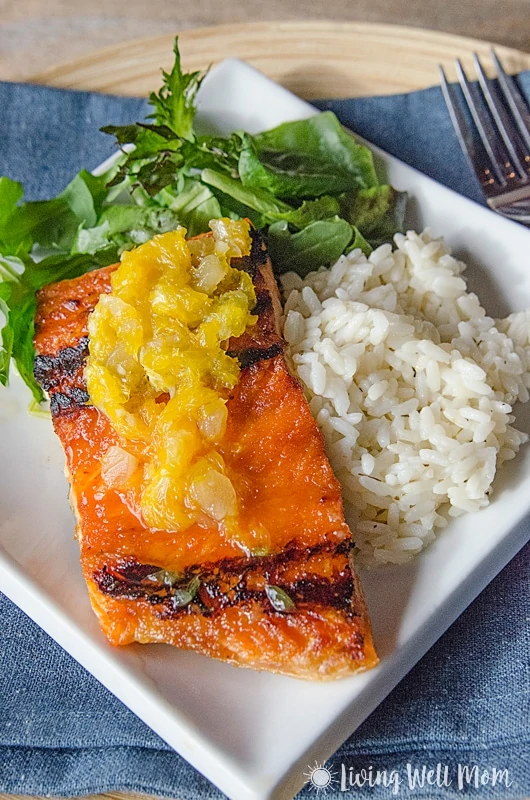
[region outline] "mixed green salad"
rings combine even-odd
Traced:
[[[191,236],[208,230],[208,220],[219,217],[248,218],[266,237],[276,273],[293,270],[302,275],[335,261],[342,254],[359,247],[367,253],[378,243],[389,240],[403,223],[404,197],[388,185],[378,182],[371,151],[345,130],[331,111],[304,120],[286,123],[256,136],[238,130],[226,138],[195,133],[196,96],[205,73],[182,71],[177,38],[174,49],[175,59],[171,73],[163,73],[163,87],[148,98],[153,110],[146,122],[101,129],[114,136],[121,151],[109,171],[97,177],[83,169],[57,197],[46,201],[23,202],[23,186],[7,177],[0,177],[0,309],[5,316],[0,354],[0,383],[7,385],[12,358],[37,402],[44,397],[33,376],[34,349],[33,344],[36,292],[48,283],[79,276],[87,271],[117,262],[121,253],[182,224]]]

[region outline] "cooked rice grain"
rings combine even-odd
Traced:
[[[530,310],[496,321],[487,316],[476,295],[468,292],[461,274],[466,266],[452,257],[442,239],[433,239],[427,229],[421,234],[410,232],[395,237],[396,250],[386,243],[366,258],[359,249],[342,258],[331,268],[309,274],[304,280],[291,272],[281,278],[285,297],[285,334],[295,369],[306,390],[312,411],[324,435],[330,461],[342,485],[347,517],[354,533],[359,562],[365,566],[408,561],[434,539],[435,531],[446,526],[447,518],[486,507],[497,466],[514,456],[528,437],[513,427],[512,407],[515,401],[528,401],[530,384]]]

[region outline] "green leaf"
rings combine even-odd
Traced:
[[[299,232],[291,234],[286,221],[279,221],[270,226],[268,233],[268,239],[269,251],[275,271],[279,274],[289,271],[294,271],[303,277],[312,271],[336,261],[344,251],[351,241],[353,233],[352,225],[337,216],[326,220],[315,221]]]
[[[2,233],[2,228],[7,222],[15,210],[18,202],[23,196],[23,188],[21,184],[12,180],[7,177],[0,177],[0,242],[3,238]]]
[[[172,602],[175,607],[182,607],[188,605],[195,597],[200,586],[200,580],[196,575],[188,584],[187,586],[178,588],[172,593],[171,598]]]
[[[32,392],[34,399],[40,402],[43,398],[43,393],[33,377],[33,370],[34,352],[33,347],[34,321],[36,302],[34,291],[18,282],[11,281],[0,284],[0,308],[5,318],[5,323],[1,331],[2,339],[2,348],[0,352],[0,382],[4,385],[8,385],[10,361],[14,360],[21,376]]]
[[[8,383],[10,360],[12,356],[14,337],[13,328],[9,320],[9,308],[8,301],[11,297],[12,283],[0,283],[0,310],[3,314],[5,319],[5,323],[0,332],[2,344],[2,348],[0,351],[0,383],[5,386]]]
[[[83,224],[90,226],[96,223],[97,217],[95,205],[94,193],[97,196],[98,202],[102,202],[102,197],[105,193],[105,186],[103,182],[84,170],[78,173],[66,188],[59,194],[58,199],[65,201],[69,209],[75,217],[78,224]]]
[[[272,585],[267,585],[265,591],[268,599],[275,611],[286,613],[294,611],[296,607],[294,602],[286,592],[280,587]]]
[[[126,205],[110,206],[106,208],[98,221],[97,225],[92,228],[79,230],[73,246],[73,253],[85,253],[94,255],[102,249],[114,246],[118,255],[124,250],[146,242],[155,235],[175,229],[182,220],[170,209],[151,204],[146,206]]]
[[[185,162],[180,152],[183,142],[166,126],[157,126],[138,123],[134,125],[120,126],[106,126],[100,130],[115,135],[120,147],[133,146],[133,149],[125,153],[119,166],[113,173],[107,185],[111,187],[118,186],[129,179],[129,184],[142,185],[149,195],[153,196],[163,187],[175,182],[178,171]]]
[[[102,130],[114,135],[123,152],[104,176],[96,177],[82,170],[58,197],[47,201],[23,202],[22,186],[7,178],[0,178],[0,309],[7,319],[1,332],[0,382],[7,383],[10,358],[14,359],[36,398],[42,395],[33,378],[33,317],[35,309],[35,292],[45,284],[76,276],[94,268],[115,262],[123,250],[182,223],[191,236],[206,230],[210,219],[223,215],[235,218],[248,217],[258,229],[267,229],[271,256],[278,272],[294,269],[302,275],[336,260],[345,250],[360,247],[367,253],[370,247],[390,237],[403,223],[404,197],[387,186],[379,187],[371,152],[352,137],[329,111],[304,120],[284,124],[254,137],[240,131],[228,137],[194,135],[195,99],[203,77],[200,72],[182,72],[178,43],[175,39],[173,69],[164,75],[161,91],[151,94],[152,121],[123,126],[108,126]],[[179,592],[189,592],[189,587],[178,587]]]
[[[182,574],[177,572],[161,569],[147,576],[146,580],[168,587],[171,591],[170,596],[172,604],[177,608],[183,607],[189,604],[195,597],[200,586],[200,580],[198,576],[194,576],[188,583],[183,583],[183,578]]]
[[[340,206],[338,200],[328,195],[325,195],[314,200],[306,200],[298,207],[288,212],[276,215],[278,219],[282,219],[288,222],[292,226],[300,230],[313,222],[335,216],[339,215],[340,211]]]
[[[156,198],[158,202],[169,208],[179,222],[187,228],[187,235],[191,237],[209,230],[209,220],[218,218],[222,215],[219,202],[209,188],[199,181],[191,178],[186,178],[182,176],[176,187],[168,187],[162,190]]]
[[[15,304],[11,306],[8,318],[8,323],[11,328],[13,340],[12,355],[20,375],[30,389],[35,400],[40,403],[44,397],[42,390],[35,380],[33,373],[34,359],[34,348],[33,344],[34,330],[34,321],[36,310],[36,294],[27,288],[20,293]]]
[[[182,158],[180,154],[172,154],[166,153],[161,155],[153,162],[143,163],[137,171],[133,170],[131,173],[134,179],[135,184],[141,185],[152,198],[166,186],[174,184],[177,178],[179,170],[182,164]]]
[[[234,178],[238,178],[238,165],[242,144],[241,135],[236,132],[227,137],[209,136],[199,136],[192,142],[182,142],[182,154],[187,170],[212,168],[226,173]]]
[[[168,126],[160,126],[143,123],[135,123],[134,125],[116,126],[104,126],[100,130],[105,133],[115,136],[120,148],[132,144],[135,148],[130,159],[135,160],[152,157],[159,152],[174,151],[181,149],[182,142]]]
[[[359,230],[359,229],[352,225],[353,235],[353,240],[347,248],[345,252],[348,253],[356,249],[361,249],[365,256],[369,256],[373,249],[369,242],[366,240]]]
[[[108,249],[99,252],[96,256],[84,255],[57,254],[36,262],[27,255],[18,259],[0,257],[0,267],[4,268],[5,279],[0,285],[0,309],[5,317],[5,323],[2,329],[2,347],[0,351],[0,382],[6,386],[8,382],[10,360],[13,359],[21,376],[31,391],[35,400],[39,403],[43,398],[43,393],[33,376],[33,369],[35,352],[33,343],[36,306],[36,291],[51,282],[76,277],[92,269],[113,263],[116,259],[116,250]],[[13,268],[15,263],[18,267],[17,274]]]
[[[65,201],[58,198],[50,201],[38,201],[21,205],[17,207],[4,227],[2,238],[3,242],[2,252],[7,255],[14,255],[21,250],[29,253],[35,241],[42,242],[42,247],[49,248],[58,242],[62,242],[68,234],[72,235],[77,228],[78,222]]]
[[[2,249],[3,255],[15,255],[19,251],[29,252],[36,243],[43,251],[56,250],[66,253],[70,250],[80,225],[93,225],[97,221],[93,191],[99,204],[101,203],[104,183],[90,175],[90,186],[86,179],[87,174],[83,171],[77,175],[58,197],[51,200],[27,202],[16,207],[0,230],[0,239],[3,243]]]
[[[216,197],[220,205],[221,211],[221,215],[237,220],[244,218],[248,218],[256,229],[260,230],[265,228],[270,220],[270,215],[266,216],[239,202],[229,195],[217,189],[213,189]]]
[[[240,181],[210,169],[204,169],[201,174],[201,178],[204,183],[214,187],[235,200],[242,206],[258,212],[269,222],[275,221],[279,215],[292,212],[292,208],[288,204],[276,199],[269,191],[244,186]]]
[[[90,194],[92,199],[92,203],[87,203],[87,217],[83,216],[81,207],[78,201],[72,208],[76,210],[77,216],[81,218],[85,224],[88,224],[93,209],[96,219],[102,211],[104,205],[108,198],[109,193],[106,185],[109,179],[118,169],[118,164],[112,166],[103,174],[98,177],[83,169],[77,176],[82,179]]]
[[[279,198],[301,197],[310,198],[378,185],[371,150],[356,141],[354,137],[344,129],[332,112],[324,112],[305,120],[289,122],[256,136],[245,138],[239,162],[240,178],[245,185],[269,190]]]
[[[353,196],[346,196],[341,199],[342,216],[362,231],[365,238],[374,244],[390,241],[395,233],[403,229],[406,200],[406,193],[396,191],[391,185],[381,185],[361,190]]]
[[[88,229],[81,228],[78,232],[76,239],[73,244],[72,249],[73,254],[94,254],[100,250],[111,245],[111,239],[108,221],[105,220],[96,226]],[[120,212],[122,207],[119,206]]]
[[[167,586],[171,587],[177,583],[178,581],[182,580],[182,574],[174,571],[165,570],[161,569],[147,576],[147,580],[157,583],[163,584]]]
[[[195,98],[205,74],[200,72],[182,73],[180,55],[177,36],[174,43],[174,64],[171,73],[162,72],[163,85],[159,93],[151,93],[149,101],[154,108],[151,118],[155,119],[157,125],[165,125],[169,128],[178,136],[191,141],[194,139],[193,122],[196,113]]]

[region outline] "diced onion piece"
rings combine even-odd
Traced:
[[[220,401],[217,403],[211,403],[204,406],[200,409],[197,422],[199,430],[203,437],[209,441],[213,442],[221,440],[225,432],[228,413],[225,404]]]
[[[221,473],[214,470],[210,470],[204,474],[194,479],[190,487],[190,495],[202,510],[209,516],[218,521],[223,521],[226,517],[235,515],[237,510],[237,504],[235,490],[229,478]]]
[[[192,272],[194,287],[210,295],[226,275],[226,267],[215,254],[205,256],[201,260],[197,267],[194,268]]]
[[[108,488],[121,486],[129,480],[138,466],[138,461],[135,457],[119,446],[111,446],[104,455],[101,460],[101,476]]]

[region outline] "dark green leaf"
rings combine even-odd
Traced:
[[[114,136],[121,147],[130,144],[136,144],[137,138],[142,134],[143,128],[137,123],[132,124],[118,126],[112,125],[104,126],[100,128],[101,132]]]
[[[161,569],[147,576],[146,580],[165,586],[171,589],[170,595],[172,604],[176,607],[183,607],[189,604],[195,597],[200,586],[200,580],[198,576],[193,577],[188,583],[183,583],[183,577],[181,573]]]
[[[158,156],[156,160],[152,162],[143,163],[138,170],[134,169],[131,173],[133,180],[133,185],[138,184],[142,186],[152,198],[160,191],[167,186],[174,184],[177,180],[178,172],[182,164],[182,156],[178,153],[173,154],[165,153]]]
[[[150,125],[143,123],[136,123],[135,125],[117,126],[106,126],[101,128],[102,132],[115,136],[120,147],[128,145],[134,145],[134,150],[130,155],[131,160],[135,160],[152,157],[160,152],[175,151],[181,148],[182,143],[168,127]]]
[[[217,199],[220,204],[221,211],[221,215],[234,219],[248,218],[256,229],[260,230],[266,227],[270,220],[270,216],[265,216],[257,211],[239,202],[232,197],[219,190],[214,188],[213,190]]]
[[[21,291],[15,303],[11,306],[8,317],[8,323],[12,331],[13,342],[12,349],[12,357],[15,361],[19,373],[26,384],[32,392],[34,399],[38,402],[43,401],[43,392],[35,380],[33,373],[34,357],[33,339],[34,335],[34,320],[36,309],[36,298],[35,293],[28,289]]]
[[[310,224],[300,232],[290,233],[288,223],[284,221],[277,222],[270,226],[268,233],[268,240],[270,256],[275,270],[278,274],[288,271],[294,271],[303,277],[314,270],[334,262],[339,258],[351,241],[353,233],[352,225],[337,216],[326,220],[316,221]]]
[[[360,246],[367,253],[370,246],[390,237],[402,224],[403,196],[378,184],[371,152],[348,134],[331,112],[285,124],[255,137],[239,132],[227,137],[194,135],[195,98],[203,77],[197,72],[183,73],[176,39],[172,72],[164,73],[161,92],[151,95],[152,123],[106,127],[124,151],[104,176],[95,177],[82,170],[58,197],[51,200],[22,203],[22,186],[6,178],[0,178],[0,282],[0,307],[7,320],[1,332],[0,381],[7,382],[11,356],[36,398],[42,395],[33,378],[33,320],[36,290],[45,285],[116,261],[121,251],[182,223],[192,236],[207,229],[209,219],[224,215],[234,218],[248,217],[258,229],[267,229],[271,256],[278,272],[294,269],[301,275],[336,260],[345,250]],[[183,603],[192,592],[189,586],[175,586]]]
[[[79,224],[77,219],[64,200],[57,198],[49,201],[38,201],[21,205],[16,208],[5,227],[2,238],[4,243],[2,250],[5,255],[13,255],[22,250],[29,253],[35,241],[42,243],[42,247],[49,249],[54,246],[65,245],[68,239],[72,239]]]
[[[360,144],[342,126],[332,112],[325,112],[304,120],[285,123],[267,132],[245,139],[239,162],[241,180],[245,185],[269,190],[280,198],[301,197],[314,197],[378,185],[371,151],[365,146]]]
[[[187,170],[210,168],[224,172],[234,178],[238,178],[238,163],[242,145],[241,135],[234,133],[228,137],[204,136],[197,137],[193,142],[182,142],[182,154]]]
[[[349,221],[363,232],[364,237],[372,243],[376,244],[391,240],[395,233],[402,230],[404,220],[406,200],[406,193],[397,192],[391,185],[383,185],[361,190],[353,196],[343,197],[341,201],[342,215]]]
[[[34,320],[36,306],[35,293],[31,289],[17,281],[7,281],[0,284],[0,309],[5,317],[5,323],[2,329],[2,349],[0,353],[0,381],[3,385],[7,385],[9,377],[9,367],[11,358],[14,360],[21,376],[32,392],[34,399],[40,402],[43,398],[43,393],[33,377],[33,368],[34,352],[33,348]]]
[[[359,230],[359,229],[352,225],[353,235],[353,240],[347,248],[345,252],[347,253],[352,251],[356,249],[361,249],[365,256],[369,256],[373,249],[369,242],[366,240]]]
[[[277,586],[271,585],[267,585],[265,589],[267,597],[275,611],[287,613],[294,611],[296,607],[294,602],[284,590]]]

